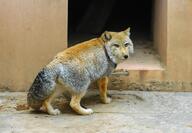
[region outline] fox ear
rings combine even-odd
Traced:
[[[130,27],[129,27],[124,31],[123,31],[126,35],[130,36]]]
[[[110,41],[112,37],[110,33],[107,31],[105,31],[101,36],[102,40],[105,42]]]

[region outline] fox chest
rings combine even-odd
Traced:
[[[90,78],[92,81],[95,80],[96,80],[104,76],[107,76],[111,74],[114,69],[109,63],[107,59],[105,58],[98,58],[95,60],[90,60],[88,64],[85,68],[88,73]]]

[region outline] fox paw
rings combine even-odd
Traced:
[[[87,114],[92,114],[93,112],[93,110],[91,109],[86,109]]]
[[[59,115],[61,113],[59,109],[54,109],[54,110],[47,112],[51,115]]]
[[[81,110],[78,110],[77,113],[81,115],[89,115],[93,113],[93,110],[91,109],[85,109]]]
[[[108,97],[106,98],[101,99],[101,100],[104,104],[108,104],[111,103],[112,99],[113,98]]]
[[[85,115],[89,115],[93,113],[93,110],[91,109],[85,109],[84,111],[79,114]]]

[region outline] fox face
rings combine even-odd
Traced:
[[[129,58],[130,54],[134,53],[134,49],[132,41],[130,38],[130,28],[129,28],[124,31],[120,32],[111,32],[105,31],[102,35],[101,37],[104,42],[105,42],[105,46],[107,50],[108,53],[113,60],[114,62],[119,63]]]

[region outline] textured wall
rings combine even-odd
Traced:
[[[166,71],[167,80],[192,82],[192,0],[168,0],[168,9],[167,26],[168,30],[167,35],[168,40],[167,51],[167,73]]]
[[[67,45],[67,0],[0,0],[0,88],[5,87],[15,90],[26,90],[29,86],[34,78],[34,77],[41,67],[45,65],[56,53],[63,50]]]

